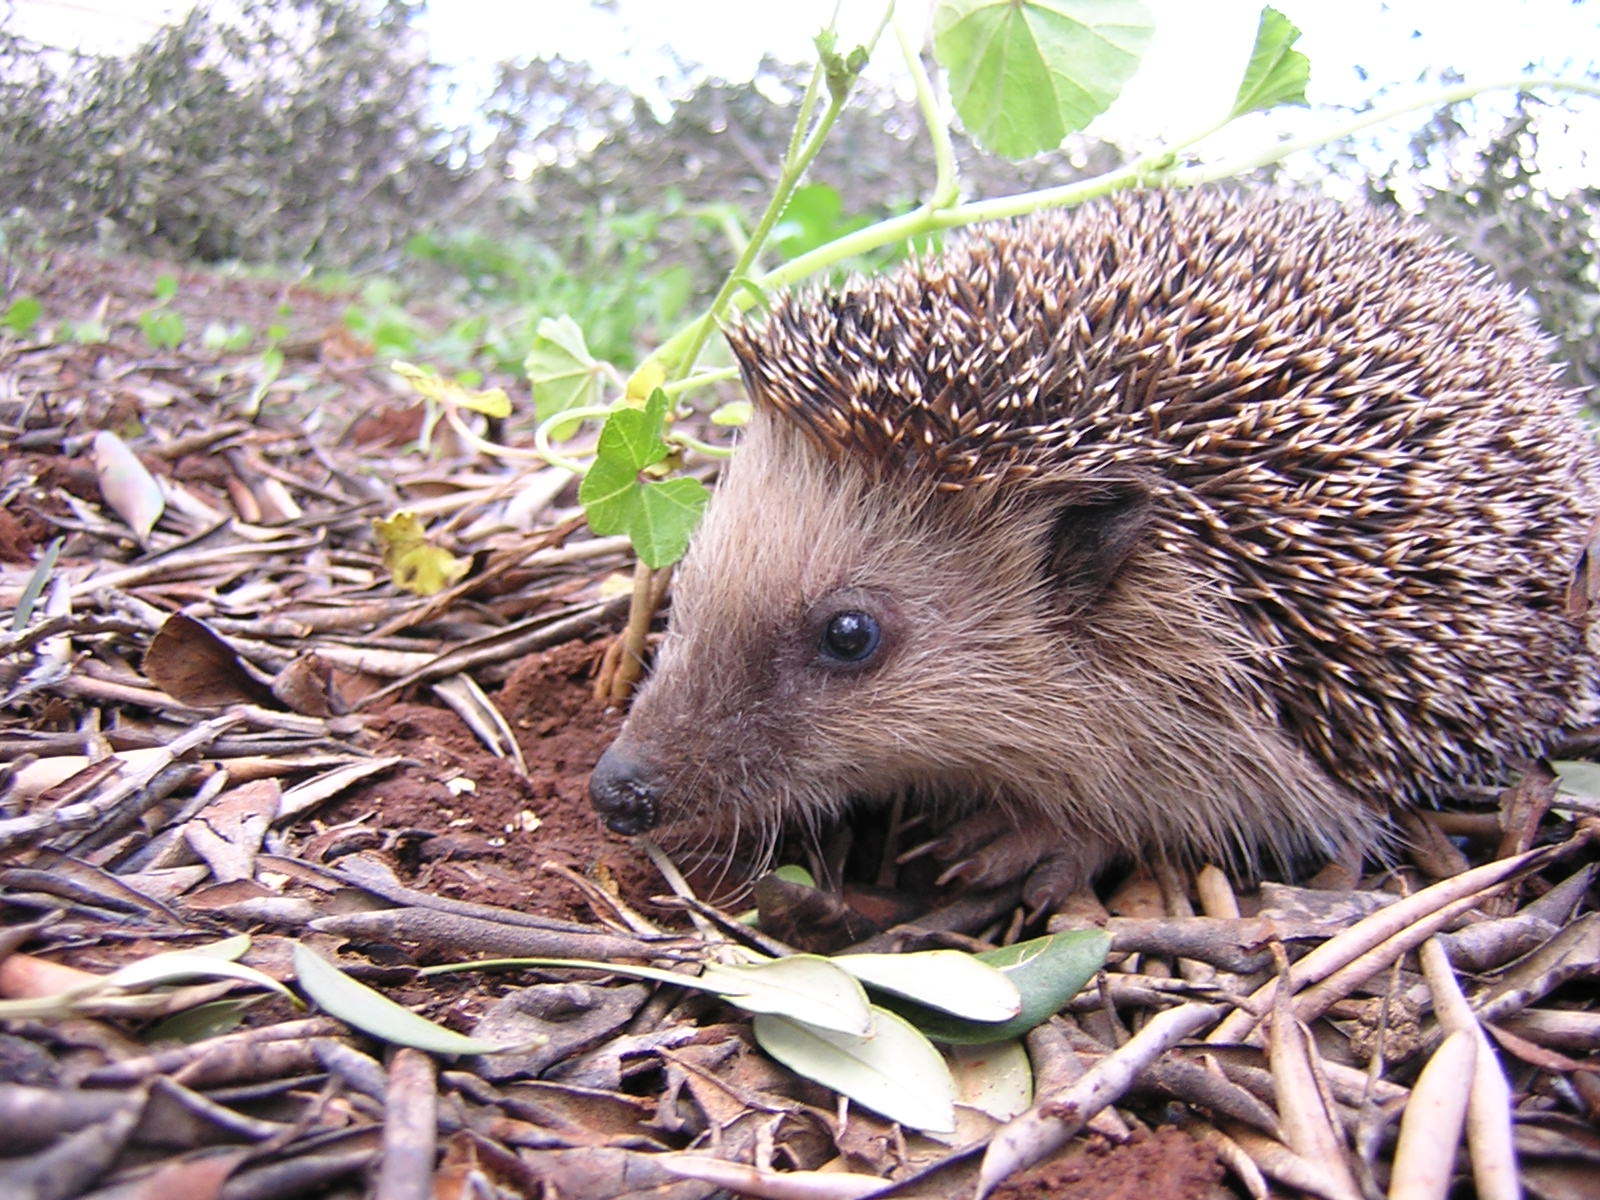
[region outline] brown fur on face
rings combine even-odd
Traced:
[[[675,582],[670,632],[616,748],[651,789],[652,819],[684,841],[814,824],[856,796],[950,798],[1010,818],[1039,851],[1063,853],[1084,878],[1115,853],[1213,857],[1236,863],[1370,845],[1383,836],[1386,807],[1428,801],[1453,782],[1494,779],[1504,758],[1539,751],[1594,693],[1597,666],[1584,641],[1588,615],[1566,612],[1564,594],[1600,496],[1600,458],[1515,301],[1430,235],[1384,218],[1309,200],[1202,193],[1145,193],[983,230],[942,257],[833,293],[784,299],[763,325],[731,333],[757,413]],[[847,609],[877,616],[885,641],[867,667],[844,671],[818,657],[827,616]]]

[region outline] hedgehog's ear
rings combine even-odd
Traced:
[[[1137,479],[1074,481],[1047,489],[1047,503],[1054,512],[1048,532],[1043,566],[1046,576],[1061,592],[1080,604],[1092,601],[1113,581],[1149,523],[1153,507],[1150,489]]]

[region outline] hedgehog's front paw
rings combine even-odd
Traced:
[[[940,885],[955,883],[974,889],[996,888],[1021,879],[1023,903],[1032,911],[1055,908],[1088,885],[1112,855],[1103,843],[1068,838],[1053,828],[1019,820],[1016,815],[997,808],[970,812],[945,829],[940,837],[903,855],[902,861],[930,852],[944,867],[936,882]]]

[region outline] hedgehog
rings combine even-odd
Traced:
[[[1243,873],[1377,851],[1394,842],[1394,816],[1468,784],[1489,784],[1580,720],[1596,689],[1596,664],[1574,578],[1594,528],[1600,455],[1519,301],[1430,230],[1378,212],[1286,193],[1198,190],[1129,192],[1074,209],[977,227],[943,254],[829,290],[792,294],[728,333],[754,414],[674,581],[670,618],[653,670],[591,778],[591,801],[614,832],[660,828],[670,841],[768,845],[783,828],[815,829],[853,806],[898,797],[951,818],[938,842],[948,878],[979,888],[1025,878],[1030,903],[1057,901],[1116,860],[1217,861]]]

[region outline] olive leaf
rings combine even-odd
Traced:
[[[934,15],[934,55],[948,72],[950,94],[963,123],[975,139],[991,151],[1014,159],[1055,149],[1067,135],[1084,127],[1111,104],[1136,68],[1154,28],[1141,0],[940,0]]]
[[[524,957],[467,963],[450,969],[497,967],[561,967],[590,969],[715,993],[727,1002],[753,1013],[778,1014],[821,1029],[863,1035],[872,1029],[872,1017],[861,983],[826,957],[798,954],[747,964],[706,964],[699,976],[635,964],[581,959]],[[431,968],[428,973],[441,973],[442,968]]]
[[[1100,929],[1060,933],[987,951],[973,957],[1000,971],[1016,988],[1021,998],[1021,1012],[1007,1020],[992,1022],[955,1018],[927,1006],[897,1000],[891,1005],[934,1040],[959,1044],[985,1044],[1019,1037],[1049,1018],[1071,999],[1101,967],[1109,950],[1110,938]]]
[[[944,1059],[922,1033],[894,1012],[874,1006],[871,1011],[874,1022],[872,1033],[866,1037],[824,1030],[772,1014],[757,1014],[751,1023],[757,1043],[772,1057],[789,1068],[844,1095],[879,1114],[913,1128],[937,1133],[954,1131],[955,1085]]]
[[[1306,56],[1291,48],[1300,36],[1300,30],[1281,13],[1269,6],[1262,9],[1254,46],[1229,118],[1282,105],[1306,105],[1305,88],[1309,80],[1310,64]]]
[[[296,943],[293,953],[293,964],[302,990],[325,1012],[364,1032],[388,1042],[438,1053],[455,1055],[501,1053],[527,1044],[510,1047],[462,1035],[425,1019],[350,977],[305,945]]]
[[[1022,999],[1016,983],[997,968],[970,954],[949,949],[893,954],[864,954],[836,955],[831,960],[866,985],[947,1013],[975,1021],[994,1022],[1010,1020],[1021,1013]]]
[[[592,530],[602,536],[626,532],[642,562],[653,569],[665,566],[680,558],[710,494],[700,481],[685,477],[657,480],[643,479],[639,473],[668,457],[670,449],[662,434],[669,399],[659,387],[652,392],[644,408],[619,407],[609,414],[600,436],[594,460],[580,486],[579,496]]]

